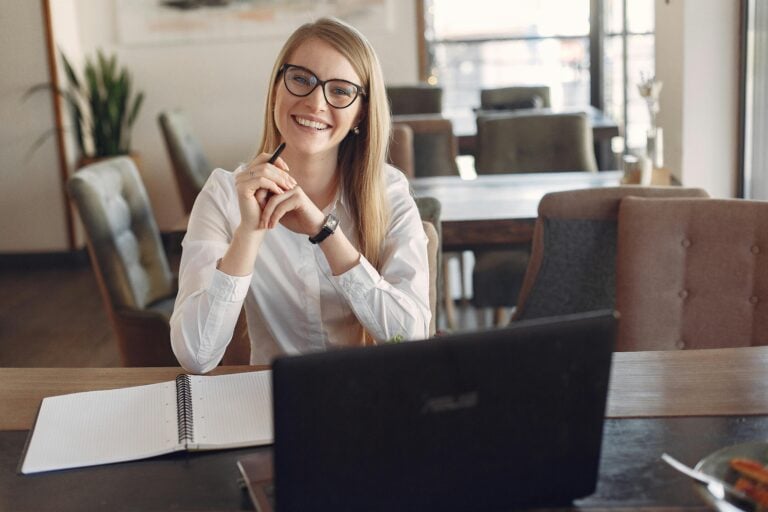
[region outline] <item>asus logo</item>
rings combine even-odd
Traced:
[[[474,408],[478,402],[478,392],[468,392],[456,395],[447,395],[427,398],[424,403],[421,410],[421,414],[434,413],[441,413],[465,409]]]

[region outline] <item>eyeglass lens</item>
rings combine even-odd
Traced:
[[[284,80],[288,91],[297,96],[303,97],[309,95],[318,85],[323,84],[323,91],[326,101],[332,106],[336,108],[344,108],[350,105],[356,98],[358,94],[358,88],[355,84],[342,80],[329,80],[325,82],[321,82],[314,74],[307,70],[299,67],[292,66],[288,66],[284,73]]]

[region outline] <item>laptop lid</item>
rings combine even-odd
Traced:
[[[514,507],[563,505],[595,491],[616,319],[611,311],[521,322],[501,329],[452,335],[425,341],[338,350],[276,359],[273,364],[274,449],[275,496],[278,512],[315,510],[418,511],[507,510]]]

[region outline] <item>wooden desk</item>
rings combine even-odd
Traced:
[[[482,175],[472,180],[466,180],[453,176],[418,178],[411,180],[412,187],[416,196],[429,196],[437,198],[441,202],[442,244],[445,251],[467,250],[502,247],[531,241],[539,201],[546,193],[574,189],[619,186],[622,175],[622,171],[605,171],[596,173],[574,172],[530,173]]]
[[[615,353],[611,379],[600,478],[596,494],[578,503],[583,510],[602,510],[610,508],[687,511],[704,508],[689,482],[657,460],[662,451],[670,451],[690,464],[722,445],[764,438],[768,420],[768,346],[732,349],[626,353]],[[261,448],[170,455],[147,460],[19,477],[15,472],[27,433],[16,429],[30,428],[42,397],[57,394],[159,382],[173,379],[180,368],[40,369],[0,368],[0,510],[142,510],[147,509],[248,510],[247,496],[238,488],[235,461],[249,454],[270,450]],[[258,369],[252,367],[223,367],[215,373],[228,373]]]

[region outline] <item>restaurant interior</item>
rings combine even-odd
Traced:
[[[252,159],[262,136],[266,92],[273,64],[287,36],[299,25],[325,15],[336,16],[360,30],[376,50],[383,72],[393,125],[386,160],[407,176],[428,240],[431,336],[443,337],[598,310],[617,310],[615,352],[605,414],[607,435],[596,497],[579,508],[729,509],[728,499],[694,486],[657,459],[666,450],[692,466],[700,460],[711,474],[733,483],[735,477],[704,457],[724,446],[761,442],[735,455],[768,463],[768,350],[768,177],[766,105],[768,3],[758,0],[482,0],[336,0],[322,1],[4,0],[0,12],[0,381],[0,411],[10,412],[0,430],[9,435],[0,459],[10,469],[43,396],[158,382],[182,372],[171,350],[169,322],[176,295],[182,246],[194,200],[215,168],[232,171]],[[34,483],[8,471],[0,479],[0,510],[57,509],[53,502],[42,501]],[[273,354],[253,354],[243,313],[217,373],[269,365]],[[168,502],[152,489],[142,503],[123,495],[127,508],[251,509],[249,501]],[[50,494],[88,476],[65,471],[59,480],[36,480]],[[118,137],[100,139],[96,125],[108,122],[119,103]],[[118,505],[105,497],[100,506],[80,496],[59,510]],[[625,468],[639,480],[634,487],[604,468]],[[89,87],[114,102],[98,114]],[[622,436],[637,442],[622,452]],[[225,486],[212,494],[220,497],[231,491]],[[235,459],[219,454],[221,465]]]

